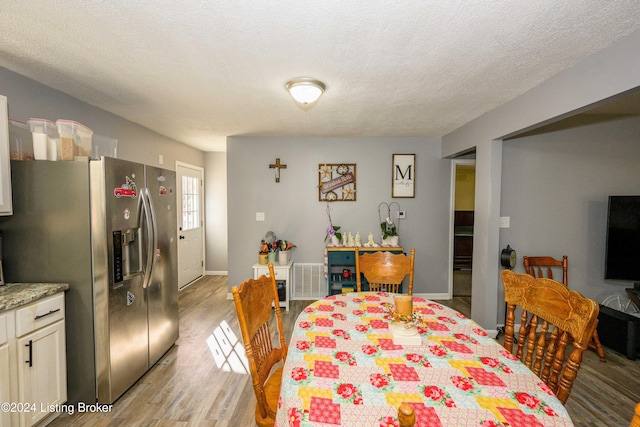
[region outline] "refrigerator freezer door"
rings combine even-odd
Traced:
[[[148,330],[146,296],[143,286],[144,264],[147,240],[142,229],[140,192],[144,182],[144,166],[126,161],[108,158],[90,162],[91,174],[93,245],[95,272],[94,294],[96,309],[96,359],[98,375],[98,402],[111,404],[148,370]]]
[[[93,325],[94,301],[92,282],[92,267],[89,177],[89,161],[83,161],[12,161],[14,216],[3,218],[5,278],[17,282],[68,282],[71,288],[65,293],[66,307],[66,332],[68,403],[93,402],[96,397],[96,368],[94,349],[95,334]]]
[[[178,302],[177,255],[177,222],[175,185],[176,173],[172,171],[146,166],[146,188],[153,214],[156,228],[155,233],[155,243],[151,278],[147,289],[148,301],[149,329],[149,354],[150,366],[158,361],[167,350],[174,344],[178,337],[179,325]]]

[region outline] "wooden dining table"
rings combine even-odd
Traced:
[[[330,296],[309,305],[301,312],[295,323],[284,368],[275,425],[280,427],[295,426],[317,426],[382,427],[399,426],[397,408],[405,401],[413,406],[416,417],[415,426],[545,427],[574,425],[563,405],[537,376],[507,351],[473,320],[450,308],[417,296],[413,296],[413,310],[418,320],[417,329],[421,339],[420,345],[396,345],[389,328],[394,293],[353,292]]]

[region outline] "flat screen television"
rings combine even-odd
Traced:
[[[605,279],[635,282],[637,288],[640,284],[640,196],[609,196],[605,261]]]

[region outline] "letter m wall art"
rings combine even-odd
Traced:
[[[392,198],[411,198],[415,197],[415,154],[393,154],[392,165]]]

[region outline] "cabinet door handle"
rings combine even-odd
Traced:
[[[60,308],[57,309],[48,311],[50,312],[40,315],[35,316],[34,320],[37,320],[52,314],[57,312],[60,311]]]
[[[30,339],[28,344],[24,344],[26,345],[24,346],[29,348],[29,360],[26,360],[25,363],[28,363],[30,368],[31,366],[32,368],[32,344],[34,343]]]

